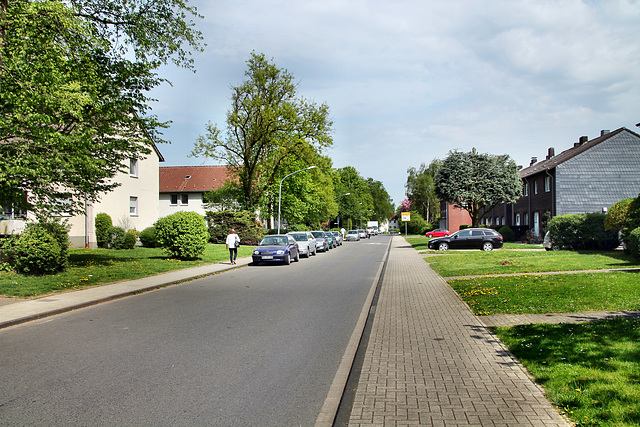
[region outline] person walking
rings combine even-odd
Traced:
[[[234,229],[230,229],[230,234],[226,238],[226,246],[230,253],[230,260],[231,264],[235,265],[237,256],[237,249],[240,243],[240,237],[236,234]]]

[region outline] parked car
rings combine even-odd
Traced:
[[[271,235],[264,237],[257,247],[253,250],[252,259],[254,264],[257,264],[261,262],[283,262],[288,265],[292,260],[299,261],[299,254],[297,242],[292,236],[284,234],[286,235]]]
[[[313,231],[311,232],[314,237],[315,237],[316,241],[316,247],[318,251],[326,252],[330,249],[329,242],[328,238],[325,232],[320,230],[321,231]]]
[[[345,239],[348,241],[358,241],[360,240],[360,236],[358,230],[349,230],[346,234]]]
[[[335,236],[330,232],[326,232],[325,230],[325,233],[328,239],[329,244],[329,248],[332,249],[337,247],[337,243],[335,239]]]
[[[343,242],[343,238],[341,233],[337,231],[333,231],[330,233],[334,235],[334,236],[338,246],[342,246]]]
[[[361,229],[359,229],[357,230],[361,239],[363,239],[367,238],[367,234],[365,230]]]
[[[448,236],[431,239],[428,243],[428,248],[443,251],[450,249],[481,249],[485,251],[490,251],[496,248],[501,248],[503,245],[503,236],[495,230],[483,228],[471,228],[456,232]]]
[[[309,257],[312,255],[316,255],[317,253],[316,239],[311,232],[307,231],[300,231],[298,232],[289,232],[288,235],[290,235],[296,240],[298,247],[299,252],[301,256]]]
[[[438,229],[430,231],[426,232],[426,237],[429,238],[440,237],[449,236],[450,234],[449,230],[443,229]]]

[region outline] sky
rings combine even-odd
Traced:
[[[158,146],[165,159],[163,166],[216,164],[212,160],[188,157],[198,136],[205,134],[208,121],[224,129],[226,111],[231,107],[231,87],[242,84],[250,52],[261,53],[294,76],[298,84],[298,96],[328,106],[333,124],[333,146],[323,153],[332,158],[334,168],[354,166],[363,177],[381,181],[396,205],[405,199],[406,169],[443,158],[452,150],[509,155],[519,165],[528,166],[533,156],[543,161],[550,146],[558,153],[572,147],[581,136],[598,137],[601,130],[613,130],[624,127],[639,133],[640,113],[640,0],[193,0],[189,1],[205,19],[194,19],[207,44],[204,52],[194,54],[196,72],[174,67],[161,68],[160,74],[173,83],[153,90],[152,113],[173,123],[163,134],[172,144]]]

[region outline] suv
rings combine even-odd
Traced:
[[[494,230],[485,228],[469,228],[454,233],[449,236],[431,239],[428,243],[429,249],[436,249],[441,251],[445,251],[449,249],[481,249],[485,251],[490,251],[496,248],[501,248],[503,245],[503,238],[501,234]]]

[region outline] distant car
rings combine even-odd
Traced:
[[[450,234],[449,230],[443,229],[438,229],[430,231],[426,232],[426,237],[429,238],[440,237],[449,236]]]
[[[253,263],[257,264],[261,262],[283,262],[288,265],[293,261],[299,261],[299,255],[298,246],[295,239],[289,235],[270,235],[263,238],[259,244],[254,250],[252,256]]]
[[[361,229],[359,229],[357,230],[361,239],[363,239],[367,238],[367,234],[365,230]]]
[[[309,257],[317,254],[317,250],[316,241],[315,237],[308,231],[303,231],[299,232],[289,232],[288,235],[292,236],[296,241],[298,246],[299,252],[301,256]]]
[[[311,234],[315,237],[316,241],[316,247],[318,251],[326,252],[330,249],[329,242],[328,238],[325,232],[320,230],[321,231],[312,231]]]
[[[350,230],[346,233],[345,240],[350,241],[358,241],[360,240],[360,236],[358,230]]]
[[[337,231],[332,231],[331,234],[333,234],[335,238],[338,245],[338,246],[342,246],[343,242],[343,238],[341,233]]]
[[[485,251],[490,251],[496,248],[501,248],[503,245],[503,236],[495,230],[483,228],[471,228],[456,232],[448,236],[431,239],[428,243],[428,248],[436,250],[445,251],[449,249],[481,249]]]

